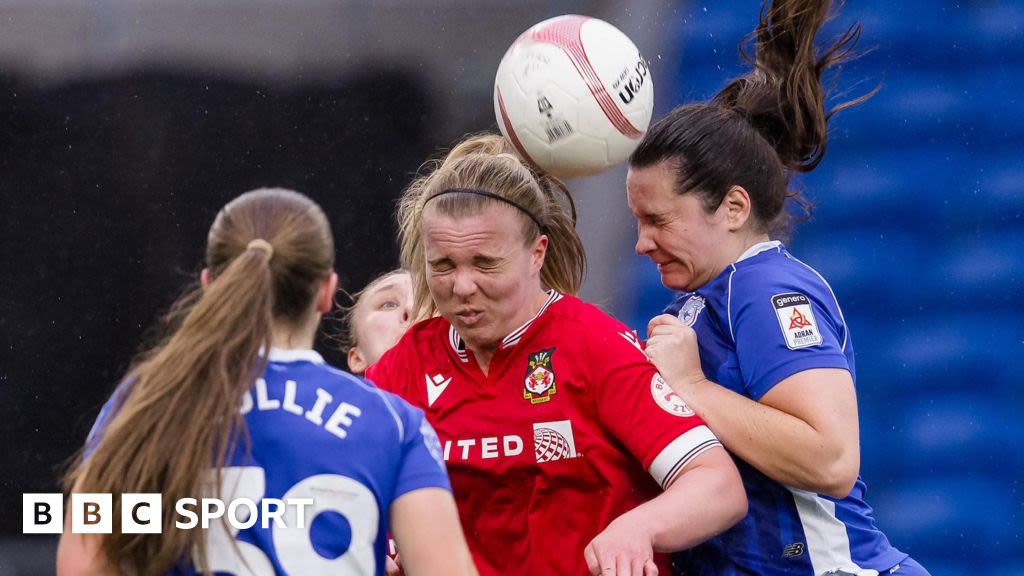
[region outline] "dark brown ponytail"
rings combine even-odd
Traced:
[[[763,4],[758,26],[741,46],[741,55],[754,67],[751,72],[728,83],[710,102],[679,106],[651,127],[630,159],[630,166],[642,168],[670,160],[677,175],[677,193],[698,193],[708,211],[716,210],[731,186],[742,186],[750,195],[756,225],[763,231],[782,236],[788,227],[788,215],[783,209],[787,197],[796,201],[808,212],[812,205],[797,192],[787,190],[791,173],[812,171],[822,160],[827,146],[827,123],[833,114],[868,99],[874,92],[827,110],[822,76],[828,68],[849,58],[860,34],[860,24],[853,25],[822,53],[816,51],[814,39],[829,15],[829,0],[777,0]]]

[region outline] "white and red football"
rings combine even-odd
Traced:
[[[653,112],[653,85],[648,65],[633,42],[615,27],[601,20],[577,15],[565,15],[546,20],[528,29],[509,48],[498,67],[494,91],[495,112],[500,130],[526,158],[551,174],[563,178],[595,175],[623,161],[635,148],[648,126]]]

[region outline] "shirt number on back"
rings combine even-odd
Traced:
[[[287,507],[283,518],[285,528],[273,523],[272,533],[274,546],[280,566],[289,574],[347,574],[370,575],[376,573],[375,542],[379,528],[379,512],[375,496],[365,485],[349,477],[335,474],[321,474],[304,479],[290,488],[282,499],[311,498],[314,504],[306,509],[303,528],[296,528],[298,512],[295,507]],[[251,543],[234,540],[238,531],[227,522],[216,522],[208,529],[206,547],[210,571],[258,576],[273,575],[275,571],[265,551]],[[318,514],[329,511],[343,515],[351,527],[351,543],[346,552],[335,558],[321,557],[313,547],[310,532],[313,521]],[[259,503],[265,493],[265,470],[259,467],[230,467],[223,469],[219,497],[226,502],[239,498],[247,498]]]

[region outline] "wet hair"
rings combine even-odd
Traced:
[[[572,198],[564,184],[555,178],[529,165],[502,136],[491,134],[478,134],[466,138],[452,149],[443,159],[426,163],[420,175],[404,190],[398,209],[402,264],[411,274],[415,296],[414,308],[417,319],[429,318],[437,311],[427,289],[422,237],[422,218],[427,202],[441,214],[458,217],[476,214],[488,206],[510,203],[517,208],[516,217],[520,220],[524,244],[529,245],[543,233],[550,239],[540,277],[543,286],[567,294],[577,294],[582,284],[586,267],[586,259],[583,244],[575,229],[576,213]],[[472,190],[459,193],[459,188]]]
[[[165,511],[180,499],[206,497],[203,486],[213,465],[216,485],[220,485],[221,471],[237,447],[247,445],[248,433],[240,408],[242,399],[265,367],[272,336],[274,325],[299,326],[309,319],[320,283],[333,272],[334,245],[328,221],[318,204],[296,192],[279,189],[261,189],[246,193],[224,206],[209,231],[206,258],[210,281],[205,289],[194,288],[176,302],[166,317],[167,334],[159,343],[136,358],[115,395],[113,416],[104,424],[88,457],[80,456],[64,480],[67,488],[100,493],[162,493]],[[205,530],[177,530],[173,514],[164,514],[162,534],[126,534],[118,530],[101,536],[101,552],[117,574],[159,574],[189,558],[196,549],[199,569],[205,571],[206,558]],[[120,499],[114,498],[113,517],[121,518]]]
[[[812,171],[822,160],[827,148],[827,123],[834,113],[869,99],[877,90],[827,110],[822,75],[827,69],[850,58],[861,31],[860,24],[851,25],[829,48],[818,54],[813,40],[829,15],[829,0],[777,0],[763,4],[758,26],[739,47],[742,57],[754,67],[750,73],[730,81],[711,101],[679,106],[652,125],[628,161],[631,167],[645,168],[669,161],[676,177],[675,188],[678,194],[696,193],[709,213],[717,209],[732,186],[742,186],[751,197],[753,225],[762,232],[784,237],[792,226],[785,205],[787,198],[797,202],[809,216],[812,204],[798,191],[788,189],[792,173]]]

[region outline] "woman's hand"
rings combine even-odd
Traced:
[[[676,317],[668,314],[663,314],[653,318],[648,325],[648,338],[645,351],[647,355],[657,368],[662,376],[671,386],[678,393],[686,400],[695,384],[706,379],[701,367],[696,332]]]
[[[653,559],[653,548],[651,538],[643,526],[635,525],[628,514],[618,518],[592,540],[584,550],[584,556],[591,574],[595,576],[658,576],[658,570]]]

